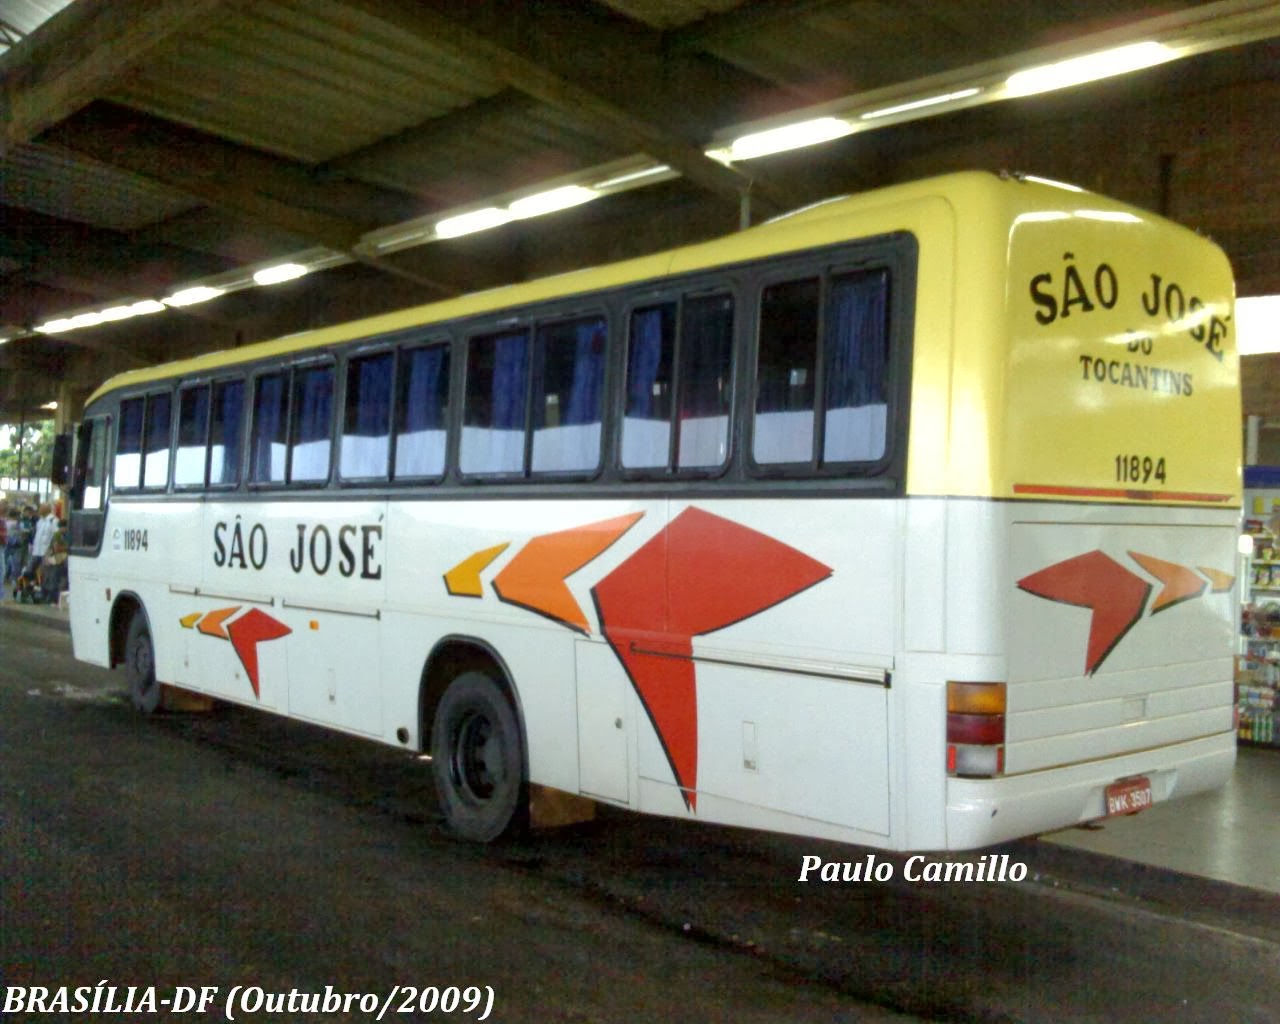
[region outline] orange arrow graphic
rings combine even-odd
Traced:
[[[1151,608],[1152,614],[1199,596],[1207,586],[1205,580],[1186,567],[1132,551],[1128,554],[1145,570],[1160,581],[1163,586]]]
[[[533,538],[494,579],[494,588],[501,599],[547,616],[585,634],[591,632],[586,617],[564,581],[603,552],[643,516],[641,512]]]
[[[479,598],[483,596],[481,573],[509,547],[509,543],[504,543],[499,545],[476,552],[444,574],[444,579],[447,592],[454,596],[465,596]]]
[[[1222,593],[1230,591],[1234,584],[1236,576],[1215,569],[1199,566],[1199,571],[1209,579],[1212,593]]]
[[[222,639],[230,639],[224,626],[224,621],[239,611],[241,606],[236,606],[209,612],[201,619],[197,628],[200,633]]]

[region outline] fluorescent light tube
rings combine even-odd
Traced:
[[[852,133],[855,127],[844,119],[832,117],[822,117],[742,136],[736,139],[727,148],[709,151],[708,155],[726,162],[756,158],[833,140]]]
[[[270,285],[296,279],[308,273],[308,268],[300,264],[289,262],[259,270],[253,274],[253,281],[259,285]]]
[[[490,207],[445,219],[438,222],[434,228],[437,238],[452,238],[500,226],[510,221],[513,217],[508,211],[494,207]]]
[[[224,293],[222,289],[205,286],[195,286],[180,290],[164,299],[164,304],[169,306],[180,307],[201,303],[217,297]]]
[[[1026,96],[1077,85],[1153,66],[1174,59],[1177,55],[1176,50],[1154,41],[1144,41],[1032,68],[1012,74],[1006,81],[1004,91],[1007,96]]]
[[[571,185],[538,193],[512,202],[507,209],[513,218],[527,218],[570,208],[597,198],[600,194],[593,189],[578,185]]]

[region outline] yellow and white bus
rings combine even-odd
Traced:
[[[1240,415],[1230,267],[1212,243],[1158,217],[1060,183],[966,172],[829,202],[716,241],[125,374],[106,383],[86,405],[73,492],[72,632],[79,659],[125,669],[134,703],[153,711],[166,685],[332,727],[409,751],[429,752],[445,818],[460,835],[489,841],[521,822],[530,783],[645,812],[907,850],[969,849],[1144,807],[1221,784],[1233,767],[1233,592],[1240,497]]]

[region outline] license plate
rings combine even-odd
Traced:
[[[1107,787],[1105,791],[1107,816],[1134,814],[1153,805],[1153,799],[1149,777],[1140,776],[1121,780]]]

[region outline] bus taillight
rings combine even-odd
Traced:
[[[948,681],[947,686],[947,770],[949,774],[965,776],[992,777],[1002,773],[1004,766],[1006,687],[1004,683],[981,683]]]

